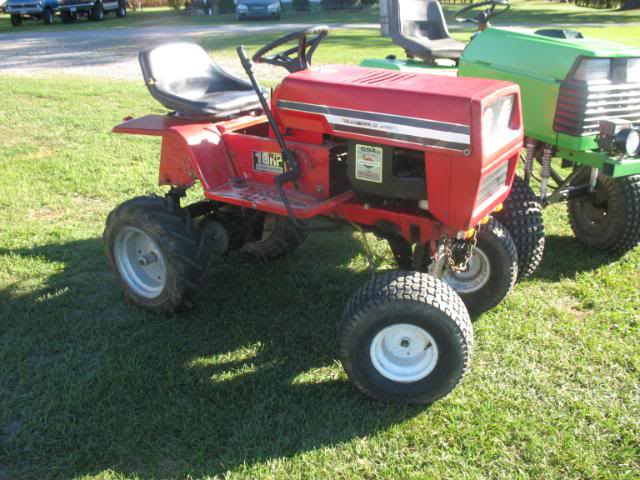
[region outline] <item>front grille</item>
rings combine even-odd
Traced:
[[[554,131],[575,136],[583,136],[596,135],[599,130],[599,124],[601,120],[614,118],[623,119],[633,123],[640,122],[640,83],[609,84],[603,85],[589,85],[585,83],[568,80],[561,85],[554,123]]]
[[[495,193],[499,189],[506,184],[509,162],[505,162],[486,176],[484,178],[481,183],[478,193],[476,204],[481,205]]]
[[[33,9],[38,7],[38,4],[34,3],[24,4],[17,4],[13,3],[7,6],[12,9]]]

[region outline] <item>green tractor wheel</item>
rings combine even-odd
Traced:
[[[640,244],[640,175],[617,178],[611,178],[599,174],[597,179],[596,192],[590,195],[568,201],[568,211],[571,227],[577,239],[589,247],[609,252],[615,255],[623,255]],[[589,181],[589,171],[586,169],[575,177],[573,184],[578,185],[583,184]]]

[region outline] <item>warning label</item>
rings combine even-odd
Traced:
[[[383,149],[378,147],[356,144],[355,149],[355,179],[378,183],[382,183]]]

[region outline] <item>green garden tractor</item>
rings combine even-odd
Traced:
[[[553,29],[531,30],[519,28],[492,28],[489,20],[509,10],[507,0],[494,0],[471,4],[455,13],[454,20],[478,24],[479,30],[466,45],[450,37],[442,10],[437,0],[389,0],[386,25],[393,41],[407,52],[407,59],[403,60],[390,56],[385,59],[364,61],[362,65],[406,72],[424,72],[512,81],[520,86],[526,139],[522,156],[524,161],[523,178],[515,181],[512,196],[519,196],[518,201],[507,201],[500,220],[510,228],[521,257],[541,256],[541,218],[530,210],[560,202],[567,201],[570,224],[575,236],[587,246],[620,256],[640,244],[640,49],[609,42],[584,38],[579,31]],[[536,202],[525,202],[534,195],[530,185],[533,178],[539,182],[539,195],[535,195]],[[497,117],[502,113],[487,109],[483,114]]]

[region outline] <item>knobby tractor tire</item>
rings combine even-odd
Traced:
[[[511,192],[504,203],[503,210],[495,216],[510,233],[516,247],[518,259],[518,281],[523,280],[533,274],[542,261],[545,243],[544,222],[542,208],[538,198],[530,187],[519,177],[515,177]]]
[[[119,205],[108,216],[103,237],[108,262],[118,282],[124,290],[125,297],[134,304],[157,313],[170,313],[191,307],[201,295],[210,282],[212,270],[211,265],[212,254],[206,246],[202,233],[195,225],[186,209],[181,209],[173,199],[154,196],[144,196],[131,199]],[[115,243],[126,228],[130,232],[132,228],[143,233],[155,243],[159,250],[158,254],[166,267],[166,279],[159,292],[150,297],[138,294],[123,274],[116,259]]]
[[[640,175],[617,178],[612,178],[599,174],[595,194],[585,197],[570,200],[567,205],[571,227],[577,239],[588,247],[608,252],[620,257],[640,244]],[[573,184],[579,185],[589,182],[590,173],[586,168],[575,177]]]
[[[105,13],[103,5],[99,2],[96,2],[89,12],[88,19],[92,21],[100,21],[104,20],[105,16]]]
[[[469,367],[473,343],[472,327],[468,313],[459,296],[448,285],[425,273],[392,271],[380,274],[357,290],[346,307],[339,329],[339,357],[349,378],[362,392],[377,400],[409,404],[428,404],[440,399],[456,387]],[[402,331],[424,332],[424,344],[419,337],[403,336]],[[389,358],[389,363],[380,363],[379,358]],[[394,357],[391,351],[400,352],[400,356]],[[416,362],[421,354],[425,362]]]
[[[298,248],[305,238],[305,232],[298,230],[294,225],[289,217],[272,214],[265,214],[264,219],[256,240],[245,243],[241,248],[241,252],[263,259],[273,259],[285,256],[291,253]]]

